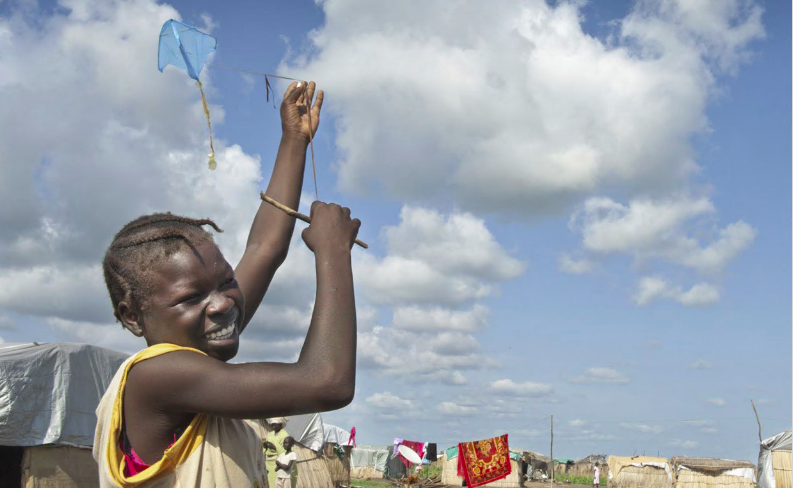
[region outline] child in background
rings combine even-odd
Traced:
[[[208,225],[221,232],[212,220],[180,217],[168,213],[143,216],[124,226],[111,243],[102,264],[116,319],[135,336],[144,337],[149,347],[125,361],[117,372],[97,409],[97,425],[93,453],[99,465],[100,487],[187,487],[238,488],[266,486],[261,423],[243,420],[333,410],[349,404],[354,394],[356,337],[356,322],[350,252],[361,222],[351,219],[349,209],[314,201],[311,210],[312,223],[301,235],[316,258],[317,291],[312,319],[298,361],[291,364],[264,362],[227,364],[237,353],[240,335],[256,311],[274,275],[286,257],[294,226],[294,219],[263,202],[254,218],[244,254],[234,270],[203,226]],[[290,207],[298,208],[308,142],[318,126],[323,95],[320,90],[312,107],[315,85],[292,83],[284,94],[281,112],[283,134],[266,194]]]
[[[275,462],[277,470],[276,471],[276,483],[274,488],[291,488],[291,476],[297,457],[296,453],[292,452],[292,448],[295,442],[291,436],[287,436],[284,440],[283,444],[284,452],[279,455]]]

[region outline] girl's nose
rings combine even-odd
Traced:
[[[210,298],[210,303],[207,309],[207,315],[222,315],[227,313],[234,307],[235,303],[231,297],[219,292],[214,292]]]

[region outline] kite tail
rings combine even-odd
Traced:
[[[210,151],[211,151],[208,155],[209,159],[208,162],[208,166],[210,170],[215,170],[217,165],[215,159],[215,153],[213,145],[213,141],[211,127],[210,116],[208,107],[202,87],[201,81],[197,81],[197,84],[201,93],[203,108],[207,122],[209,133]]]

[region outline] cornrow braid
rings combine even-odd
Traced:
[[[195,219],[174,215],[169,212],[146,215],[129,222],[115,235],[103,259],[103,272],[116,319],[121,321],[118,311],[119,302],[125,301],[131,306],[142,309],[151,290],[151,279],[154,271],[163,259],[178,251],[182,246],[187,245],[194,248],[207,242],[214,242],[211,234],[202,228],[207,224],[218,232],[222,232],[215,222],[209,219]]]

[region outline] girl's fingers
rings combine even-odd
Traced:
[[[307,103],[310,107],[314,95],[316,84],[312,81],[308,83],[307,90],[307,98],[306,96]]]
[[[312,117],[318,117],[324,100],[324,93],[321,89],[317,93],[316,99],[312,108]]]
[[[299,82],[292,82],[288,87],[284,94],[284,100],[290,103],[296,102],[301,94],[303,93],[305,88],[303,83]]]

